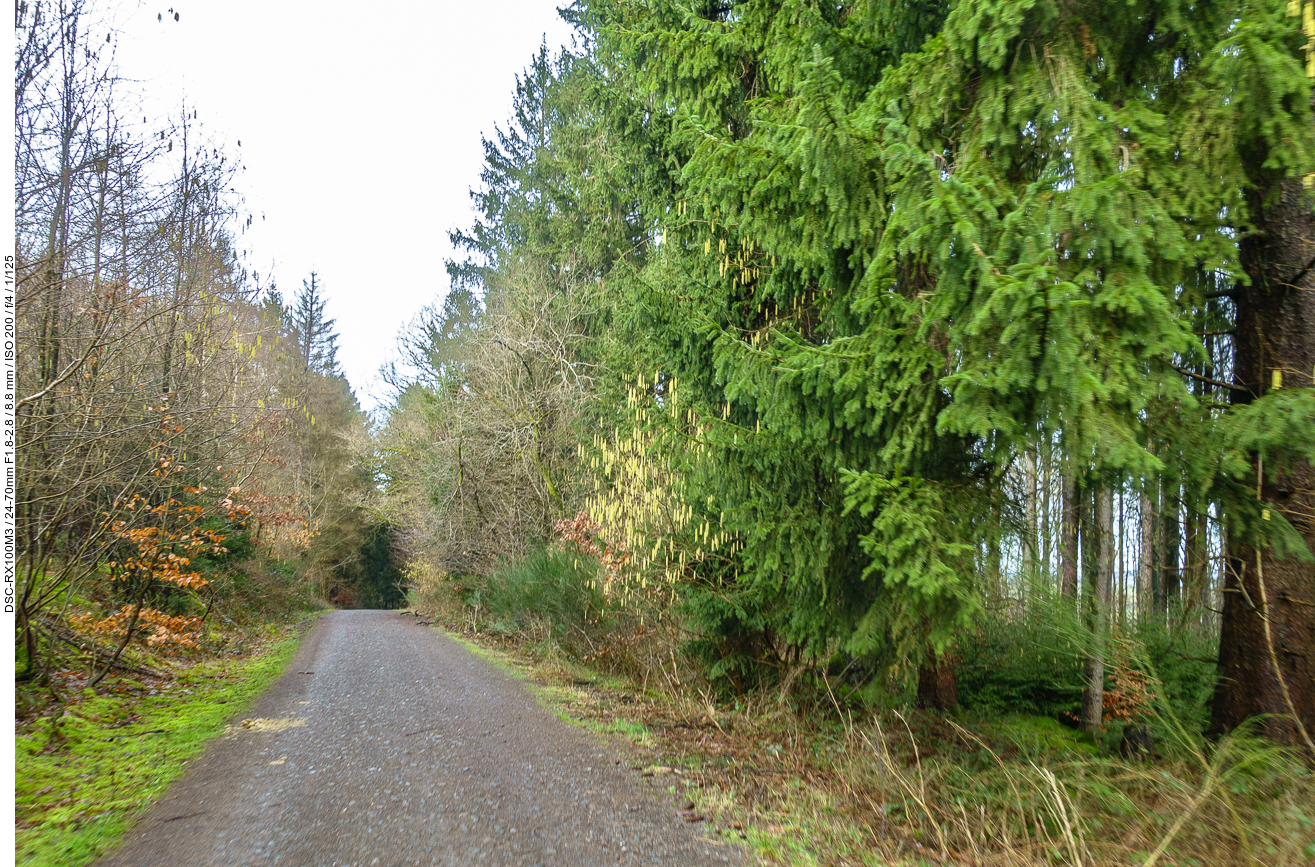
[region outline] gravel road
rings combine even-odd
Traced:
[[[97,863],[101,867],[252,865],[307,867],[426,865],[715,865],[744,862],[739,850],[700,835],[701,826],[685,823],[666,792],[631,769],[614,747],[566,724],[538,705],[520,681],[477,658],[449,638],[392,611],[338,611],[324,616],[304,641],[288,670],[229,731],[209,748],[128,835],[123,847]]]

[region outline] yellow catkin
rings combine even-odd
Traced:
[[[1315,2],[1306,2],[1302,8],[1303,32],[1307,39],[1306,47],[1307,63],[1307,76],[1315,79]]]

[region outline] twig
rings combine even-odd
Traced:
[[[104,742],[109,743],[121,738],[137,737],[142,736],[160,733],[165,733],[169,731],[168,729],[157,729],[134,733],[114,736],[109,738],[101,739]]]
[[[94,641],[84,638],[74,631],[44,617],[39,623],[40,627],[60,641],[76,649],[90,653],[94,662],[98,662],[101,654],[109,655],[110,651],[97,646]],[[169,677],[166,672],[129,664],[115,659],[111,665],[117,670],[148,677],[161,678]]]
[[[174,816],[161,819],[157,821],[164,822],[168,822],[190,818],[201,815],[207,812],[206,810],[202,810],[196,812]]]
[[[1245,387],[1227,383],[1209,378],[1182,367],[1172,362],[1164,362],[1177,371],[1183,374],[1203,382],[1214,386],[1237,391],[1249,391]]]

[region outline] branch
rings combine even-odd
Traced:
[[[1285,284],[1293,288],[1302,288],[1295,285],[1315,267],[1315,258],[1311,258],[1313,259],[1299,272]]]
[[[1249,390],[1242,386],[1226,383],[1203,376],[1171,362],[1164,362],[1177,371],[1183,374],[1191,377],[1203,382],[1214,386],[1232,390],[1245,392]]]
[[[40,391],[19,400],[15,406],[16,412],[24,407],[41,399],[61,384],[80,369],[93,352],[106,344],[94,340],[79,358],[73,362],[58,376]]]

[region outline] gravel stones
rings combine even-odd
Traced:
[[[123,848],[98,862],[101,867],[256,865],[307,867],[422,865],[715,865],[744,862],[740,850],[703,836],[655,781],[627,769],[613,748],[540,708],[521,682],[476,657],[448,638],[392,611],[337,611],[323,617],[303,643],[288,672],[265,693],[243,719],[234,722],[128,836]]]

